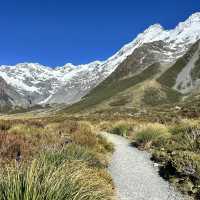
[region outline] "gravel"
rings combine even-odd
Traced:
[[[115,151],[112,158],[109,168],[112,177],[117,191],[117,195],[120,200],[181,200],[186,199],[179,193],[175,189],[170,186],[168,182],[161,178],[158,173],[158,168],[150,159],[150,154],[139,150],[130,146],[128,140],[120,136],[104,133],[105,137],[111,142],[115,144]]]

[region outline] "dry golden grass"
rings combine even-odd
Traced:
[[[170,134],[168,129],[165,125],[157,123],[150,123],[145,125],[144,125],[139,128],[137,132],[135,132],[133,137],[134,143],[135,144],[138,146],[140,146],[145,149],[149,149],[153,143],[159,140],[170,137]]]
[[[43,200],[66,199],[101,200],[112,199],[113,193],[112,186],[112,180],[105,168],[107,165],[107,158],[106,154],[113,151],[113,146],[100,136],[96,134],[96,128],[90,123],[86,121],[64,120],[60,121],[43,119],[25,120],[18,120],[0,121],[0,152],[1,160],[1,164],[0,183],[0,199],[13,200],[30,200],[34,199]]]
[[[8,168],[0,176],[0,199],[13,200],[22,200],[20,199],[29,200],[37,199],[40,200],[63,200],[67,199],[82,200],[109,200],[113,197],[112,191],[112,187],[109,183],[109,178],[97,169],[90,168],[85,164],[79,161],[66,162],[59,166],[49,165],[42,161],[34,160],[29,167],[25,168],[17,168],[13,167],[12,169]]]

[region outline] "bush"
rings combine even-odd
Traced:
[[[182,133],[180,132],[185,132],[186,130],[190,130],[198,127],[199,126],[199,122],[195,120],[191,120],[186,119],[182,120],[180,121],[182,122],[175,124],[171,125],[169,129],[169,131],[174,135]]]
[[[171,137],[166,139],[164,143],[158,148],[154,149],[153,156],[153,160],[162,164],[161,171],[161,175],[167,179],[168,179],[178,187],[182,192],[187,193],[193,196],[197,196],[200,192],[200,150],[200,129],[197,121],[191,120],[183,120],[181,123],[170,126]]]
[[[200,151],[200,128],[198,124],[194,121],[187,121],[187,123],[184,123],[172,126],[170,129],[170,131],[172,134],[172,139],[174,142],[173,148],[175,149],[184,150],[188,150],[199,153]]]
[[[162,163],[161,171],[161,175],[165,178],[168,179],[179,188],[182,192],[195,195],[196,193],[200,192],[200,155],[190,151],[175,151],[174,149],[174,151],[170,153],[165,151],[155,151],[153,155],[153,159],[158,162]]]
[[[174,167],[175,167],[178,173],[193,177],[197,177],[195,178],[200,179],[200,155],[189,151],[179,151],[179,152],[172,154],[171,159],[172,162]]]

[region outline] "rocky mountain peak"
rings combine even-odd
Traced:
[[[192,23],[195,22],[200,22],[200,12],[197,12],[193,14],[188,18],[189,19],[185,21]]]
[[[143,33],[139,34],[134,40],[124,46],[111,57],[104,61],[95,61],[87,64],[75,65],[68,63],[61,67],[56,67],[54,68],[42,65],[38,63],[21,63],[14,66],[0,66],[0,75],[6,82],[10,86],[23,98],[29,96],[32,100],[33,104],[70,103],[77,101],[113,73],[116,69],[132,55],[136,55],[132,64],[137,67],[139,71],[147,68],[146,63],[154,62],[156,61],[162,63],[172,63],[185,54],[191,46],[193,44],[200,39],[200,13],[195,13],[188,18],[185,22],[181,22],[178,26],[171,30],[166,30],[159,24],[155,24],[146,29]],[[129,64],[129,69],[132,65]]]
[[[164,29],[162,25],[158,23],[157,23],[153,25],[152,25],[144,31],[144,34],[156,33],[154,32],[159,33],[163,31],[164,31]]]

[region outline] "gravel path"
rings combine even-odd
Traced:
[[[117,194],[120,200],[183,200],[184,198],[177,192],[170,187],[167,181],[163,180],[158,174],[158,168],[154,167],[149,154],[145,152],[140,151],[137,149],[130,146],[128,140],[122,137],[115,135],[104,133],[105,137],[115,145],[115,151],[110,165],[109,170],[113,178],[113,180],[117,190]]]

